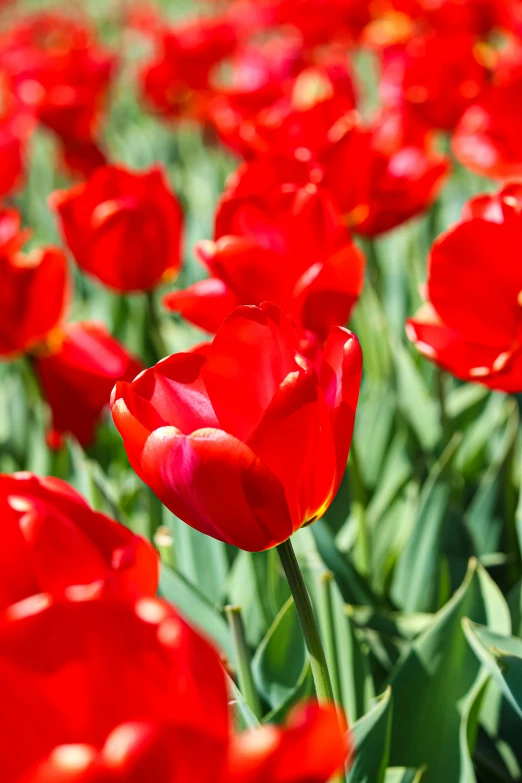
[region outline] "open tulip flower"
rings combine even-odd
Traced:
[[[74,322],[64,326],[54,332],[51,340],[42,346],[35,356],[35,369],[44,396],[51,409],[52,427],[48,435],[48,443],[53,448],[60,448],[63,434],[73,434],[82,446],[88,446],[94,441],[96,429],[103,411],[109,403],[111,390],[117,380],[132,380],[142,368],[137,360],[129,354],[121,344],[110,335],[102,324],[94,322]]]
[[[494,196],[482,196],[472,200],[465,206],[461,221],[438,238],[433,246],[429,261],[427,289],[427,303],[407,324],[407,334],[422,354],[463,380],[479,382],[493,389],[509,392],[522,392],[522,276],[518,255],[522,242],[522,185],[510,184]]]
[[[289,314],[296,326],[315,333],[324,341],[332,325],[345,325],[363,288],[365,257],[353,242],[340,211],[328,192],[310,183],[291,192],[283,188],[261,192],[244,188],[226,193],[220,203],[216,217],[216,242],[202,241],[195,249],[213,276],[188,288],[168,294],[165,300],[167,308],[181,313],[184,317],[208,331],[215,332],[236,304],[255,304],[263,300],[272,301]]]
[[[20,251],[31,233],[20,228],[21,220],[17,211],[12,209],[0,209],[0,357],[12,357],[32,349],[39,343],[48,337],[61,321],[68,302],[69,288],[67,273],[67,262],[64,254],[60,249],[52,247],[35,249],[28,253]]]
[[[63,235],[79,267],[109,287],[120,292],[147,291],[158,285],[163,278],[177,276],[181,263],[182,210],[176,197],[168,187],[161,169],[156,167],[144,172],[133,172],[120,166],[99,167],[87,181],[68,190],[55,192],[51,197],[51,203],[58,215]]]
[[[137,596],[155,595],[158,582],[158,556],[149,542],[133,534],[128,528],[104,515],[91,509],[86,502],[71,486],[56,478],[42,478],[29,473],[16,473],[12,475],[0,474],[0,502],[2,521],[2,547],[0,553],[0,604],[2,608],[40,592],[45,592],[63,596],[69,589],[79,585],[88,585],[97,593],[119,593]]]
[[[3,694],[0,710],[0,761],[3,783],[181,783],[208,783],[209,779],[218,783],[327,783],[333,773],[342,768],[348,754],[348,743],[340,731],[335,707],[305,706],[295,713],[285,729],[269,725],[237,735],[230,725],[225,674],[216,652],[166,604],[148,597],[133,602],[107,598],[94,600],[77,589],[74,602],[53,602],[49,595],[40,594],[9,607],[0,620],[0,683]]]
[[[117,383],[111,401],[112,413],[133,468],[172,512],[197,530],[249,551],[265,550],[287,540],[296,530],[322,516],[338,490],[348,456],[361,377],[362,354],[356,337],[344,328],[334,326],[327,339],[319,372],[298,351],[296,334],[288,318],[274,305],[266,303],[260,306],[240,306],[226,319],[210,346],[188,353],[175,354],[138,376],[133,383]]]

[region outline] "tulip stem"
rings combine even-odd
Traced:
[[[148,325],[150,332],[151,343],[155,354],[155,361],[159,361],[169,355],[169,352],[162,335],[161,328],[161,320],[158,313],[155,297],[153,291],[148,291],[146,294],[148,321]]]
[[[240,606],[226,606],[225,608],[232,637],[234,646],[239,689],[256,718],[261,719],[262,713],[259,696],[252,677],[250,654],[246,640]]]
[[[323,704],[333,702],[333,693],[326,659],[317,622],[309,595],[290,539],[277,546],[278,551],[294,601],[302,628],[309,657],[318,701]]]

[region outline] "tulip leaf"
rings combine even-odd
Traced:
[[[278,614],[256,651],[252,660],[252,670],[255,684],[259,692],[268,703],[273,711],[288,707],[296,700],[304,696],[309,681],[304,671],[309,665],[302,633],[293,599],[289,598]]]
[[[398,562],[392,587],[392,596],[397,605],[405,611],[428,612],[438,609],[441,574],[441,558],[443,527],[451,489],[447,475],[448,468],[454,456],[461,437],[456,433],[446,448],[441,458],[432,470],[419,498],[418,508],[411,536]]]
[[[163,563],[161,567],[159,593],[177,609],[200,630],[212,640],[217,646],[229,659],[233,661],[234,651],[226,620],[201,592],[182,575]]]
[[[386,770],[385,783],[420,783],[425,773],[425,768],[418,769],[393,767]]]
[[[441,438],[442,434],[438,405],[430,395],[423,378],[416,366],[411,354],[404,346],[397,342],[394,351],[397,377],[399,406],[403,415],[410,425],[416,436],[422,448],[428,450],[434,448]]]
[[[522,639],[515,637],[499,634],[470,621],[465,618],[463,625],[468,641],[479,659],[485,666],[497,684],[520,718],[522,718]]]
[[[259,721],[245,700],[241,692],[237,687],[234,681],[227,675],[227,682],[229,693],[229,706],[231,710],[236,731],[242,731],[258,727],[260,725]]]
[[[390,741],[393,707],[392,690],[388,688],[369,712],[361,718],[351,727],[354,746],[354,759],[347,776],[347,783],[384,783],[390,750]]]
[[[493,436],[501,430],[506,420],[506,400],[504,396],[499,394],[492,394],[480,416],[467,428],[464,435],[455,460],[455,469],[467,477],[473,475],[476,471],[489,447]]]
[[[461,627],[464,616],[486,625],[496,632],[509,632],[510,620],[507,606],[498,588],[480,565],[472,559],[463,584],[444,608],[439,611],[430,627],[417,638],[390,678],[395,703],[391,747],[391,764],[416,767],[427,766],[425,783],[473,783],[474,779],[469,773],[469,750],[472,746],[477,715],[476,705],[481,697],[484,685],[480,662],[474,657]]]
[[[375,600],[370,589],[365,580],[357,571],[352,564],[337,548],[333,537],[324,520],[318,520],[311,528],[317,549],[325,565],[334,575],[343,597],[346,602],[356,604],[374,604]]]
[[[228,572],[228,564],[225,544],[192,528],[167,511],[166,520],[173,537],[174,556],[177,568],[189,581],[198,586],[198,590],[202,593],[213,603],[224,603],[225,584]]]

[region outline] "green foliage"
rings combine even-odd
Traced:
[[[521,562],[522,520],[519,414],[516,400],[436,373],[406,342],[403,321],[419,304],[418,285],[424,280],[429,238],[427,218],[417,220],[375,243],[370,278],[381,286],[368,282],[351,324],[361,340],[364,356],[364,377],[347,477],[325,518],[296,535],[296,550],[318,613],[336,693],[352,724],[355,758],[347,779],[351,783],[494,783],[521,780],[522,680]],[[57,475],[71,482],[98,508],[152,539],[161,526],[172,538],[162,549],[161,593],[216,644],[231,668],[235,653],[223,609],[228,602],[242,607],[255,684],[262,699],[263,721],[280,721],[297,701],[312,694],[311,678],[296,615],[276,552],[242,553],[195,532],[163,510],[131,470],[118,436],[109,420],[102,426],[97,443],[86,454],[72,441],[57,456],[47,450],[44,437],[47,415],[26,365],[21,361],[0,367],[0,466],[3,471],[26,470]],[[195,241],[212,236],[212,209],[235,162],[222,149],[207,145],[198,129],[168,127],[142,110],[133,85],[133,69],[122,70],[107,130],[107,143],[113,158],[141,168],[155,161],[166,167],[171,184],[179,191],[188,215],[184,271],[176,285],[185,286],[203,274],[190,253]],[[144,296],[118,297],[77,273],[73,318],[99,318],[148,365],[153,359],[147,332]],[[46,204],[48,193],[65,183],[51,162],[57,154],[52,140],[39,130],[32,149],[29,183],[17,200],[27,224],[34,228],[33,244],[57,241],[56,229]],[[461,203],[482,189],[484,184],[470,175],[459,177],[441,196],[438,231],[457,218]],[[203,333],[164,313],[161,326],[172,353],[204,339]],[[258,723],[233,682],[230,695],[238,727],[247,728]]]

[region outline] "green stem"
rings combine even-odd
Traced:
[[[227,606],[225,609],[232,636],[235,652],[238,680],[239,688],[246,701],[256,718],[261,719],[262,715],[262,710],[258,694],[252,677],[250,655],[245,635],[244,627],[241,614],[241,607],[237,606]]]
[[[291,541],[290,539],[276,547],[278,551],[295,604],[303,632],[311,666],[318,701],[323,704],[333,702],[333,693],[327,663],[311,601],[300,570]]]
[[[169,352],[162,335],[161,328],[161,321],[159,316],[153,291],[148,291],[146,294],[148,317],[148,325],[150,332],[151,343],[155,354],[155,360],[158,361],[169,355]]]

